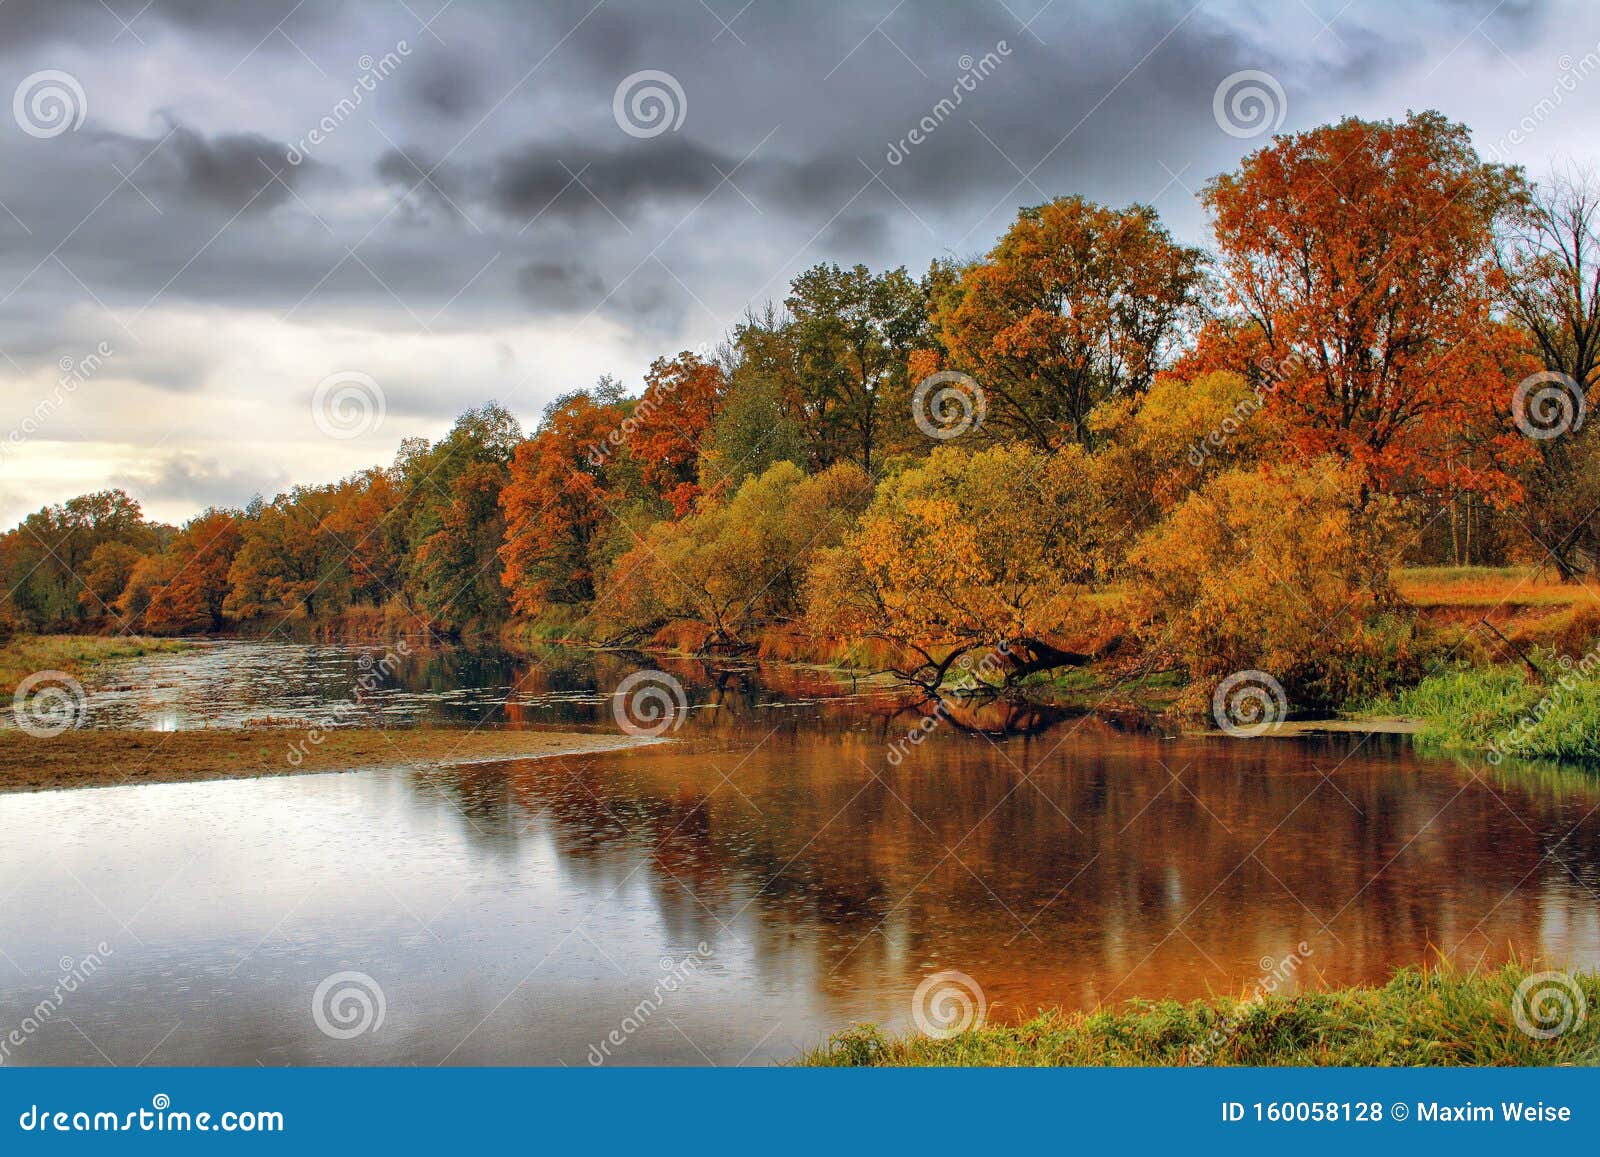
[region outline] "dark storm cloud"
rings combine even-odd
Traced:
[[[415,68],[407,73],[411,96],[419,109],[451,121],[459,121],[480,110],[487,101],[486,82],[481,61],[469,53],[439,49],[419,59]]]
[[[137,0],[109,0],[146,43],[123,31],[98,0],[0,2],[0,52],[8,85],[37,68],[74,69],[89,96],[83,129],[45,140],[0,128],[0,347],[35,357],[109,332],[153,387],[201,390],[208,371],[132,356],[143,315],[171,304],[253,310],[303,326],[352,322],[407,337],[598,314],[654,341],[665,330],[679,345],[716,338],[750,299],[782,298],[793,274],[816,260],[924,267],[933,255],[984,252],[1022,206],[1074,191],[1114,204],[1150,199],[1184,240],[1206,242],[1204,216],[1188,194],[1262,141],[1231,138],[1213,121],[1212,95],[1223,78],[1246,68],[1272,72],[1287,93],[1286,130],[1333,118],[1398,72],[1451,54],[1491,65],[1547,33],[1549,6],[1530,0],[1429,0],[1397,16],[1391,4],[1310,0],[1311,6],[1145,0],[1129,4],[949,3],[686,5],[669,10],[640,2],[460,0],[451,5],[352,0],[340,5],[159,0],[135,19]],[[645,69],[672,73],[687,100],[682,127],[644,140],[617,125],[611,99],[624,78]],[[404,43],[395,71],[351,103],[355,64]],[[333,116],[337,124],[303,165],[286,165],[288,145]],[[948,106],[970,62],[992,53],[996,66]],[[87,323],[74,309],[114,313]]]
[[[524,265],[518,272],[518,287],[524,298],[532,304],[564,311],[587,308],[602,298],[606,291],[605,281],[595,273],[574,262],[536,261]]]
[[[175,125],[157,168],[177,194],[189,200],[208,203],[231,213],[263,212],[290,197],[292,189],[313,174],[319,166],[314,160],[291,166],[285,159],[287,146],[255,133],[228,133],[209,139],[186,127]]]

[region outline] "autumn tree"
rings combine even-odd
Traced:
[[[1413,661],[1409,628],[1392,614],[1397,605],[1388,574],[1398,555],[1396,504],[1384,495],[1364,496],[1366,476],[1361,466],[1326,457],[1311,463],[1234,468],[1211,478],[1140,539],[1132,552],[1134,618],[1148,653],[1180,662],[1193,682],[1185,704],[1200,714],[1220,681],[1243,672],[1264,672],[1280,685],[1287,701],[1328,708],[1379,690]]]
[[[1172,374],[1159,377],[1142,395],[1122,393],[1100,404],[1086,421],[1098,447],[1093,459],[1111,510],[1110,521],[1123,532],[1109,536],[1114,551],[1133,534],[1149,528],[1212,475],[1268,457],[1283,437],[1283,425],[1272,403],[1271,391],[1230,372],[1212,372],[1185,379]]]
[[[854,463],[841,463],[810,477],[785,460],[745,482],[727,502],[707,500],[683,520],[657,522],[613,565],[601,600],[606,617],[626,632],[645,632],[673,622],[695,622],[705,627],[707,647],[736,647],[747,643],[751,627],[799,620],[804,610],[802,595],[809,566],[817,553],[840,542],[872,494],[872,480]]]
[[[669,506],[675,518],[683,516],[692,506],[701,489],[698,470],[702,450],[727,387],[720,368],[685,350],[674,359],[658,358],[647,372],[645,391],[623,423],[617,439],[640,464],[642,484]],[[608,453],[615,447],[607,446],[601,452]]]
[[[517,446],[499,502],[505,518],[505,537],[500,552],[504,565],[502,580],[516,612],[535,617],[553,604],[585,603],[594,598],[597,570],[604,560],[601,550],[609,515],[607,505],[614,459],[603,451],[628,415],[619,391],[608,381],[599,390],[569,393],[548,405],[532,438]]]
[[[1091,440],[1085,420],[1095,405],[1120,392],[1139,392],[1149,384],[1198,315],[1206,267],[1201,250],[1176,244],[1151,207],[1137,204],[1119,211],[1074,195],[1025,209],[985,260],[958,270],[936,267],[930,276],[937,357],[918,362],[923,373],[942,365],[972,375],[985,393],[988,427],[995,435],[1026,440],[1044,450]]]
[[[406,534],[408,519],[404,501],[406,490],[402,470],[373,467],[346,478],[335,488],[333,504],[321,527],[347,552],[351,603],[380,606],[403,591],[409,558]]]
[[[1522,196],[1518,171],[1480,159],[1465,128],[1427,111],[1398,122],[1352,119],[1281,137],[1205,187],[1204,200],[1212,215],[1230,304],[1242,314],[1256,361],[1268,359],[1278,380],[1277,397],[1299,451],[1309,459],[1328,453],[1356,463],[1384,488],[1449,478],[1452,465],[1467,464],[1454,480],[1486,489],[1504,487],[1501,459],[1518,450],[1506,427],[1508,379],[1516,368],[1520,339],[1495,317],[1493,240],[1496,220]]]
[[[224,603],[224,613],[231,619],[242,622],[274,617],[307,618],[348,605],[347,551],[322,528],[335,503],[335,487],[298,486],[278,496],[270,503],[252,502],[241,528],[241,542],[229,569],[229,591]]]
[[[218,631],[227,626],[224,608],[230,588],[230,569],[242,543],[240,516],[236,511],[209,509],[185,525],[161,554],[147,557],[140,566],[149,568],[129,583],[134,592],[126,611],[132,611],[141,602],[142,628],[158,636]]]
[[[93,562],[97,553],[113,545],[144,553],[157,548],[172,529],[145,522],[140,505],[120,488],[79,496],[28,515],[20,525],[0,538],[0,577],[9,614],[21,625],[32,630],[67,629],[105,616],[121,593],[111,593],[118,581],[132,573],[125,550],[106,550]],[[93,569],[95,581],[87,583],[84,576]]]
[[[1081,633],[1085,625],[1080,598],[1096,582],[1101,558],[1105,506],[1086,454],[1074,445],[1049,453],[1016,443],[969,454],[953,447],[939,448],[924,462],[883,481],[857,528],[836,548],[819,554],[808,589],[810,620],[818,633],[882,639],[906,650],[916,661],[899,673],[933,691],[945,683],[954,665],[976,653],[1003,653],[1002,682],[1032,671],[1085,661],[1088,655],[1071,649],[1067,636]]]

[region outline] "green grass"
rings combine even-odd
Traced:
[[[1387,984],[1241,1002],[1224,998],[1191,1003],[1131,1001],[1120,1010],[1084,1014],[1047,1011],[1021,1025],[981,1027],[944,1039],[887,1036],[873,1026],[854,1026],[803,1058],[801,1064],[828,1066],[1170,1066],[1199,1064],[1289,1066],[1519,1066],[1600,1063],[1600,975],[1580,974],[1570,980],[1583,993],[1588,1015],[1550,1039],[1537,1039],[1518,1027],[1513,1007],[1519,985],[1530,973],[1518,964],[1483,973],[1402,970]],[[1556,1008],[1534,999],[1534,1007]]]
[[[80,676],[95,664],[157,652],[180,650],[192,644],[180,640],[127,636],[22,635],[15,637],[0,647],[0,694],[10,695],[24,678],[38,671],[56,670]]]
[[[1421,743],[1451,748],[1486,750],[1495,755],[1529,759],[1600,760],[1600,671],[1584,671],[1548,656],[1542,664],[1549,676],[1548,683],[1538,683],[1521,666],[1454,670],[1435,675],[1388,701],[1371,705],[1374,713],[1396,713],[1423,720],[1427,724],[1418,737]]]

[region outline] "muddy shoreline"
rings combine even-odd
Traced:
[[[654,741],[616,734],[466,728],[344,729],[322,732],[314,743],[303,729],[238,729],[210,728],[181,731],[79,729],[40,739],[15,729],[0,730],[0,793],[143,784],[238,779],[317,772],[351,771],[398,767],[419,768],[584,754],[635,746]]]

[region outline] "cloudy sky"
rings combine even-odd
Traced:
[[[1114,204],[1151,201],[1183,239],[1206,243],[1206,221],[1192,194],[1267,137],[1350,113],[1387,118],[1430,106],[1472,126],[1481,149],[1540,171],[1600,155],[1600,9],[1588,0],[1330,0],[1074,3],[1064,0],[862,0],[847,4],[752,0],[498,2],[494,0],[0,0],[0,201],[0,524],[85,490],[121,484],[165,520],[389,460],[404,435],[439,436],[460,410],[494,396],[531,424],[549,398],[611,372],[634,387],[652,357],[718,340],[749,304],[782,298],[789,277],[818,260],[923,269],[933,256],[984,252],[1021,206],[1073,191]]]

